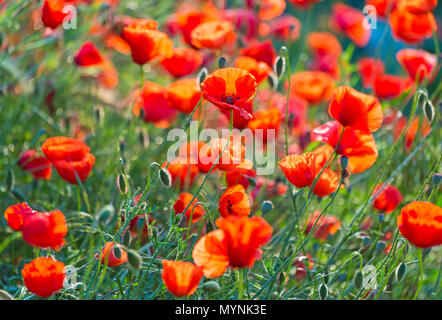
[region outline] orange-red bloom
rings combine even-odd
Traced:
[[[314,188],[313,189],[313,193],[319,197],[323,197],[328,195],[334,192],[338,189],[339,183],[339,178],[337,174],[333,171],[327,168],[325,168],[321,174]]]
[[[188,114],[192,112],[198,103],[201,97],[201,92],[198,85],[196,79],[181,79],[183,80],[178,80],[170,84],[166,87],[166,97],[170,105],[179,111]]]
[[[41,297],[49,297],[63,288],[63,283],[66,276],[64,270],[65,266],[61,261],[57,261],[50,257],[39,257],[29,263],[25,264],[21,272],[23,277],[25,286],[27,287],[29,291]]]
[[[31,208],[26,202],[22,202],[15,205],[12,205],[7,208],[4,213],[4,216],[8,224],[13,230],[18,231],[22,229],[23,223],[24,220],[37,212],[31,209]]]
[[[424,14],[432,11],[436,8],[438,1],[436,0],[397,0],[397,6],[399,10],[402,10],[407,11],[411,13],[418,14]]]
[[[203,268],[205,276],[211,278],[220,276],[224,273],[228,266],[232,268],[237,268],[252,267],[255,261],[261,257],[261,252],[260,248],[270,240],[273,231],[270,225],[261,217],[254,217],[250,218],[246,217],[228,216],[230,217],[217,219],[216,224],[220,229],[208,233],[199,240],[195,246],[192,255],[194,262]]]
[[[202,206],[196,205],[199,199],[195,198],[190,205],[190,203],[193,198],[192,194],[186,192],[182,192],[179,196],[173,207],[175,214],[182,214],[187,207],[189,207],[184,214],[189,222],[192,214],[192,223],[196,223],[204,216],[205,212]]]
[[[396,9],[397,4],[398,0],[366,0],[365,3],[366,5],[370,5],[374,6],[376,10],[376,14],[384,18],[388,15],[387,14]]]
[[[153,20],[136,19],[124,28],[122,36],[130,46],[133,60],[136,63],[142,65],[157,57],[171,57],[173,53],[173,44],[166,34],[157,30],[157,22]]]
[[[300,155],[295,154],[286,156],[280,162],[279,160],[279,165],[289,182],[296,186],[298,188],[303,188],[311,185],[313,182],[320,169],[317,164],[316,159],[316,154],[308,152]]]
[[[17,163],[22,169],[32,174],[36,180],[40,179],[44,179],[48,180],[51,176],[52,170],[51,164],[49,160],[42,156],[37,156],[37,151],[33,150],[28,150],[21,154],[19,159]]]
[[[169,165],[167,166],[167,170],[169,171],[172,178],[172,184],[179,183],[181,190],[192,185],[199,171],[198,165],[194,163],[187,157],[178,157],[170,161]],[[164,167],[166,166],[166,162],[163,166]]]
[[[193,294],[196,290],[200,282],[203,275],[203,272],[201,268],[189,262],[166,260],[162,260],[163,267],[162,276],[163,281],[169,291],[176,296],[180,297],[187,296]]]
[[[374,200],[373,205],[374,208],[383,212],[387,214],[393,212],[400,203],[403,198],[399,190],[395,186],[387,185],[381,192]],[[383,184],[381,184],[377,186],[374,191],[373,194],[376,194],[383,186]]]
[[[379,129],[382,124],[383,116],[382,107],[378,100],[375,97],[359,92],[352,88],[347,86],[341,86],[336,88],[329,106],[329,112],[330,116],[337,120],[340,124],[346,127],[350,127],[357,130],[374,132]]]
[[[286,1],[284,0],[260,0],[259,3],[259,11],[258,15],[260,19],[265,20],[270,20],[279,16],[283,13],[286,7]]]
[[[376,77],[382,75],[384,72],[385,67],[383,62],[381,59],[369,58],[362,58],[357,61],[358,72],[361,78],[363,87],[366,88],[372,88],[373,84]]]
[[[309,32],[307,39],[307,43],[313,53],[313,62],[311,67],[313,70],[317,70],[326,72],[330,73],[333,77],[338,78],[340,73],[339,68],[339,64],[338,60],[342,52],[342,47],[340,43],[336,37],[332,34],[328,32]]]
[[[229,143],[227,139],[221,138],[211,139],[209,143],[201,147],[200,151],[198,155],[198,166],[201,172],[208,172],[212,166],[216,161],[222,152],[222,154],[214,168],[217,168],[224,171],[234,168],[237,165],[242,163],[244,159],[245,155],[245,147],[241,141],[239,136],[232,136]],[[224,151],[223,150],[227,143],[228,145]]]
[[[265,143],[268,141],[270,129],[274,131],[274,138],[276,139],[279,129],[282,115],[281,111],[277,108],[273,107],[268,109],[261,110],[254,114],[254,118],[248,122],[248,128],[252,130],[255,136],[262,137],[262,141]],[[258,132],[261,130],[262,131],[262,135]]]
[[[396,54],[396,58],[398,61],[407,72],[410,78],[413,80],[417,79],[420,83],[421,82],[426,79],[432,81],[436,74],[435,72],[432,79],[428,79],[431,76],[437,64],[437,56],[426,51],[421,49],[415,49],[409,48],[400,50]]]
[[[117,243],[117,246],[119,250],[120,257],[118,257],[115,253],[116,249],[115,248],[115,243],[113,242],[107,242],[104,247],[102,251],[100,256],[100,260],[103,265],[107,264],[108,267],[115,267],[127,262],[128,258],[126,251],[119,245]]]
[[[436,205],[429,202],[418,201],[414,201],[403,207],[400,214],[397,218],[397,223],[400,233],[411,243],[417,247],[424,248],[440,245],[442,244],[442,209]]]
[[[313,232],[314,237],[321,240],[325,241],[330,236],[335,234],[339,230],[341,223],[337,217],[333,216],[322,215],[319,219],[320,211],[315,211],[313,215],[309,220],[307,227],[305,230],[305,234],[309,234],[316,222],[316,226]]]
[[[76,54],[74,58],[76,65],[82,67],[95,66],[103,64],[105,60],[98,49],[96,47],[91,41],[86,41],[82,46]]]
[[[198,25],[191,33],[191,40],[192,44],[197,48],[207,48],[214,49],[219,48],[227,44],[231,44],[236,40],[236,36],[234,32],[232,23],[228,21],[211,21]]]
[[[176,114],[176,110],[170,106],[168,101],[166,97],[166,93],[165,88],[160,85],[150,81],[145,81],[141,94],[140,95],[137,89],[134,94],[137,100],[135,104],[133,109],[133,113],[138,117],[142,108],[143,109],[144,119],[145,122],[152,122],[160,125],[168,120],[173,118]]]
[[[45,26],[54,29],[63,23],[63,21],[68,14],[68,12],[64,13],[63,10],[65,2],[64,0],[45,0],[43,5],[42,12],[42,21]]]
[[[410,44],[417,44],[423,40],[432,37],[433,32],[437,31],[437,24],[435,18],[432,13],[414,14],[408,11],[396,9],[392,12],[390,16],[389,23],[395,38]]]
[[[327,73],[320,71],[304,71],[295,74],[291,76],[291,92],[296,95],[306,100],[310,103],[315,104],[325,101],[327,101],[332,97],[334,86],[334,79]]]
[[[250,205],[250,201],[248,196],[244,188],[241,184],[237,184],[230,187],[222,194],[219,200],[218,208],[222,217],[232,216],[230,215],[239,216],[248,216],[251,210]]]
[[[408,90],[412,87],[414,82],[411,78],[394,75],[388,74],[383,74],[375,77],[373,84],[373,89],[376,96],[380,99],[390,99],[395,98],[399,96]]]
[[[248,179],[253,179],[256,175],[256,170],[253,170],[253,164],[246,158],[242,163],[226,171],[226,181],[228,186],[230,187],[237,184],[241,184],[246,190],[250,184],[250,180]]]
[[[298,39],[301,31],[301,23],[298,19],[293,16],[289,15],[284,15],[277,18],[268,23],[264,23],[264,22],[259,25],[259,32],[261,36],[266,37],[274,37],[283,41],[287,41],[289,40],[294,41]]]
[[[95,162],[95,157],[89,153],[90,149],[84,142],[76,139],[65,137],[50,137],[44,142],[41,149],[46,156],[52,163],[55,167],[61,178],[72,184],[77,184],[77,176],[83,182],[87,179]]]
[[[347,156],[349,161],[348,165],[350,170],[354,173],[359,173],[364,171],[373,165],[377,158],[378,153],[375,141],[371,133],[352,129],[352,128],[346,126],[337,150],[338,154]],[[343,128],[337,121],[327,123],[312,130],[311,135],[311,141],[322,141],[334,148],[336,147],[343,130]]]
[[[174,48],[172,56],[168,58],[164,58],[161,62],[162,65],[173,77],[178,78],[191,74],[197,70],[203,63],[203,56],[197,51],[191,48]]]
[[[192,45],[192,41],[191,36],[193,30],[198,26],[206,22],[213,21],[217,19],[217,17],[205,11],[205,12],[198,10],[191,9],[187,9],[176,12],[173,18],[176,22],[178,28],[181,32],[183,36],[184,40],[187,44]]]
[[[235,67],[246,70],[247,71],[254,76],[256,81],[258,84],[265,80],[272,71],[272,69],[264,62],[255,60],[254,58],[245,56],[241,56],[237,58],[236,58],[234,62]]]
[[[360,47],[364,47],[369,42],[371,35],[371,29],[364,27],[364,20],[365,18],[362,12],[355,8],[339,2],[333,4],[332,9],[331,23],[335,28],[343,33],[353,41],[356,46]]]
[[[258,42],[256,41],[252,42],[245,48],[240,49],[240,54],[246,56],[252,57],[258,61],[262,61],[267,63],[271,68],[276,58],[276,52],[271,41],[268,40],[263,42]]]
[[[64,238],[67,234],[68,229],[66,223],[64,215],[60,210],[55,210],[50,212],[36,212],[33,214],[28,216],[23,220],[23,224],[21,228],[22,235],[25,242],[32,246],[35,246],[43,248],[51,248],[57,250],[66,243]]]
[[[249,119],[253,117],[245,110],[245,105],[252,100],[256,93],[257,89],[257,84],[254,76],[245,70],[238,68],[222,68],[224,69],[219,69],[207,76],[201,85],[202,94],[204,98],[224,110],[237,110],[244,118]]]

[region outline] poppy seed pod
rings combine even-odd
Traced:
[[[220,68],[224,68],[225,66],[227,61],[225,57],[220,57],[218,60],[218,67]]]

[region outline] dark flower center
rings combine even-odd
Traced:
[[[229,95],[224,95],[224,93],[221,97],[221,101],[225,103],[233,105],[236,102],[240,99],[240,96],[235,95],[237,94]]]

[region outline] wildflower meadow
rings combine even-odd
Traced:
[[[191,0],[0,0],[0,300],[176,300],[277,300],[442,300],[441,283],[442,262],[441,125],[442,88],[441,65],[441,7],[437,0]]]

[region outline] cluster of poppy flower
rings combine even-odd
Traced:
[[[254,1],[247,1],[245,9],[217,9],[209,0],[201,9],[187,3],[167,20],[167,32],[160,31],[156,20],[125,17],[116,22],[123,25],[120,33],[96,24],[90,34],[99,35],[107,47],[131,56],[134,63],[142,66],[155,60],[175,80],[165,87],[151,81],[144,81],[144,86],[133,93],[133,113],[158,127],[168,127],[178,112],[192,115],[200,103],[211,102],[237,128],[264,129],[263,142],[268,142],[270,129],[278,134],[282,120],[290,118],[290,135],[298,137],[301,145],[292,144],[278,164],[289,183],[298,188],[310,187],[316,196],[324,197],[338,191],[347,175],[364,172],[377,161],[378,152],[373,133],[380,129],[384,119],[380,100],[394,98],[413,88],[415,84],[433,80],[437,70],[437,56],[420,49],[403,49],[395,56],[407,73],[407,77],[385,74],[382,59],[362,58],[357,63],[363,88],[373,88],[373,95],[364,93],[346,85],[336,86],[341,70],[339,64],[342,48],[336,36],[329,32],[311,32],[306,39],[311,55],[309,70],[294,73],[286,84],[289,99],[270,89],[257,90],[266,79],[275,77],[277,56],[271,41],[256,41],[257,35],[295,41],[299,37],[301,24],[295,17],[285,14],[286,0],[260,0],[257,14]],[[170,173],[173,184],[179,184],[180,193],[173,207],[175,213],[184,215],[190,224],[201,223],[206,213],[196,196],[185,191],[193,185],[199,173],[206,174],[214,170],[222,171],[227,185],[218,202],[219,217],[216,221],[217,229],[204,234],[192,249],[193,262],[163,260],[162,278],[167,289],[176,296],[192,295],[203,277],[213,278],[222,276],[228,268],[248,268],[261,258],[262,248],[271,240],[273,229],[265,219],[254,214],[254,200],[265,185],[267,198],[287,192],[284,184],[257,176],[252,163],[245,158],[245,145],[233,135],[230,140],[222,138],[205,143],[200,140],[182,145],[186,155],[163,164],[163,169]],[[50,179],[53,165],[62,179],[73,185],[87,180],[95,163],[91,150],[83,141],[66,137],[50,137],[40,147],[44,157],[35,150],[24,151],[17,164],[38,179]],[[437,4],[437,0],[366,0],[367,4],[375,6],[381,17],[388,18],[394,37],[408,43],[416,43],[430,37],[437,28],[432,11]],[[8,207],[4,214],[10,228],[22,232],[24,241],[33,246],[57,250],[66,243],[67,226],[62,211],[40,212],[32,210],[25,202]],[[442,208],[427,202],[414,201],[404,206],[397,218],[398,229],[414,246],[425,248],[442,244]],[[65,277],[64,264],[49,257],[40,257],[25,265],[22,272],[26,287],[38,296],[47,297],[62,289]],[[330,19],[332,29],[348,37],[356,46],[363,47],[370,41],[371,31],[364,26],[364,15],[357,9],[342,3],[334,3]],[[79,67],[97,67],[101,69],[98,79],[101,85],[112,88],[118,84],[118,73],[111,60],[104,56],[92,41],[86,41],[75,54],[74,63]],[[309,219],[304,232],[324,242],[339,230],[341,223],[337,216],[323,216],[316,210]],[[374,208],[385,214],[391,213],[402,203],[402,195],[395,186],[378,185],[375,190]],[[239,38],[246,44],[233,61],[234,67],[221,67],[204,77],[183,78],[208,65],[221,50],[235,56],[235,44]],[[67,16],[63,10],[64,0],[44,0],[40,18],[46,27],[56,30]],[[121,244],[107,242],[97,259],[109,267],[117,267],[128,261],[128,255]],[[307,123],[307,108],[328,104],[328,114],[333,120],[324,124]],[[308,267],[300,258],[294,261],[301,279],[313,263],[307,255]],[[410,147],[420,123],[416,118],[407,133],[406,148]],[[127,231],[133,236],[138,234],[139,221],[146,217],[140,215],[131,219]],[[306,10],[321,0],[290,0],[299,9]],[[302,152],[308,139],[322,144],[311,152]],[[181,35],[184,46],[176,48],[170,36]],[[149,216],[149,221],[143,221],[142,237],[148,238],[147,225],[153,222]],[[253,111],[254,100],[260,101],[261,109]],[[341,156],[340,167],[333,161],[336,154]],[[245,26],[247,30],[243,35],[235,31]],[[405,123],[398,122],[396,129],[405,127]],[[106,1],[111,5],[117,5],[118,1]]]

